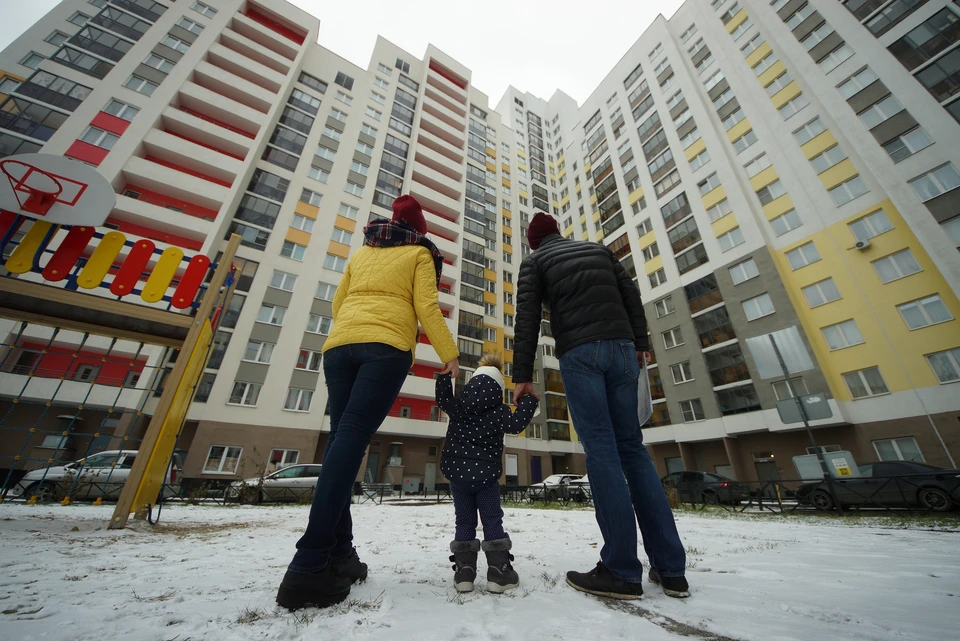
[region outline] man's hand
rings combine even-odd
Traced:
[[[647,366],[650,364],[652,357],[650,352],[643,351],[637,350],[637,354],[638,360],[642,366]]]
[[[527,382],[525,383],[520,383],[515,386],[513,397],[514,405],[516,405],[520,399],[526,396],[533,396],[539,403],[539,398],[535,393],[532,383]]]
[[[458,359],[454,359],[445,363],[444,369],[440,373],[440,375],[450,374],[453,379],[457,378],[459,374],[459,364]]]

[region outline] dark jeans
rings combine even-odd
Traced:
[[[350,509],[351,492],[367,447],[397,398],[412,362],[412,354],[381,343],[360,343],[336,347],[326,352],[322,358],[329,400],[331,427],[305,533],[297,543],[297,551],[288,569],[297,572],[316,572],[326,567],[330,560],[348,556],[352,551],[353,536]]]
[[[560,356],[560,367],[570,413],[584,451],[597,519],[604,541],[600,556],[605,566],[616,576],[627,582],[641,582],[644,569],[637,555],[637,529],[634,525],[634,513],[639,524],[645,550],[652,566],[662,576],[683,576],[685,569],[685,552],[660,480],[642,438],[638,415],[638,379],[641,371],[633,342],[625,340],[605,340],[578,345]]]
[[[483,527],[484,540],[488,541],[502,539],[507,537],[502,524],[504,514],[500,504],[500,491],[498,482],[495,480],[478,487],[450,482],[451,494],[454,502],[456,518],[456,528],[455,541],[471,541],[476,539],[476,531],[478,523],[478,514]]]

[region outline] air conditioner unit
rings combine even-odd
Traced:
[[[868,240],[859,240],[855,243],[854,248],[860,251],[866,250],[871,246],[871,242]]]

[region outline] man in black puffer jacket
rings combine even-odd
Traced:
[[[548,307],[569,411],[586,455],[587,468],[598,522],[604,541],[598,565],[588,573],[567,572],[567,581],[574,589],[619,599],[640,598],[643,568],[637,554],[636,516],[651,565],[649,576],[652,583],[659,583],[668,596],[684,597],[689,595],[685,576],[685,552],[657,472],[642,441],[638,412],[638,380],[645,373],[640,361],[649,362],[647,326],[638,288],[612,253],[600,244],[567,240],[560,235],[556,219],[540,211],[528,227],[528,242],[535,251],[522,262],[519,273],[514,348],[514,400],[534,393],[531,382],[543,307]]]

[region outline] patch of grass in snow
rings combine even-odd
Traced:
[[[376,597],[372,599],[366,600],[358,598],[351,598],[333,606],[324,612],[341,615],[351,613],[378,610],[382,606],[385,590]]]
[[[268,617],[268,613],[260,608],[254,608],[246,607],[241,610],[236,623],[242,625],[254,623],[260,620]]]
[[[178,594],[177,590],[172,589],[153,597],[141,597],[134,591],[132,594],[135,600],[139,602],[163,602],[169,600]]]
[[[576,503],[548,502],[512,502],[506,501],[502,503],[502,507],[509,508],[536,510],[571,511],[593,511],[593,506]]]
[[[545,587],[549,589],[555,587],[558,582],[560,577],[559,575],[551,574],[545,571],[539,576]]]

